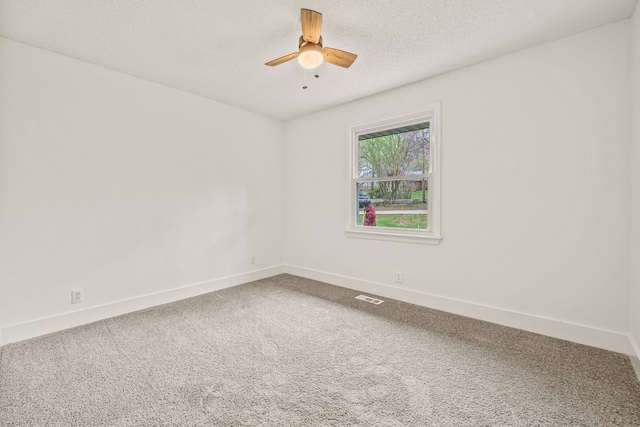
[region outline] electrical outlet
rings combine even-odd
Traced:
[[[71,293],[71,303],[74,304],[81,303],[82,301],[82,291],[80,290],[73,290]]]
[[[254,265],[256,260],[255,256],[252,256],[251,259],[251,265]]]
[[[398,283],[403,283],[403,273],[400,271],[396,271],[395,274],[395,282]]]

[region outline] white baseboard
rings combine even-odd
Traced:
[[[226,288],[273,276],[284,273],[284,266],[280,265],[263,269],[172,289],[96,306],[84,308],[80,310],[58,314],[0,328],[0,346],[85,324],[151,307],[176,301]]]
[[[629,338],[630,344],[636,355],[631,355],[630,358],[633,367],[639,380],[640,380],[640,347],[638,342],[637,342],[632,334],[629,334]]]
[[[640,359],[640,346],[638,342],[634,339],[633,335],[629,334],[629,341],[632,349],[634,353],[633,355],[638,359]]]
[[[634,353],[639,355],[637,345],[632,345],[629,335],[625,333],[597,328],[534,315],[436,295],[384,284],[376,283],[301,267],[289,265],[285,265],[285,272],[291,274],[355,290],[456,314],[561,339],[629,355]]]
[[[0,345],[7,344],[147,308],[274,276],[283,273],[287,273],[380,296],[440,310],[582,344],[630,355],[640,358],[640,347],[630,334],[596,328],[470,302],[397,287],[290,265],[281,265],[186,286],[124,300],[6,326],[0,328]]]

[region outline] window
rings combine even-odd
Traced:
[[[437,103],[420,112],[382,121],[350,126],[351,145],[347,236],[355,237],[428,244],[438,244],[440,240],[440,172],[439,167],[440,121],[440,104]]]

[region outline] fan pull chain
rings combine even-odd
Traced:
[[[307,70],[305,69],[303,69],[303,84],[302,89],[306,89],[308,88],[307,81]],[[320,77],[318,73],[317,72],[313,75],[316,79]]]

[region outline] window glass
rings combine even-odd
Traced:
[[[358,205],[357,226],[372,226],[371,221],[365,221],[367,216],[376,218],[375,226],[382,227],[427,230],[428,226],[427,216],[428,198],[428,178],[386,181],[372,181],[364,183],[358,183]]]
[[[381,177],[404,176],[408,174],[423,173],[429,171],[429,146],[430,134],[429,123],[425,123],[425,128],[421,130],[396,133],[382,136],[372,137],[368,135],[360,136],[358,142],[359,166],[359,177]]]

